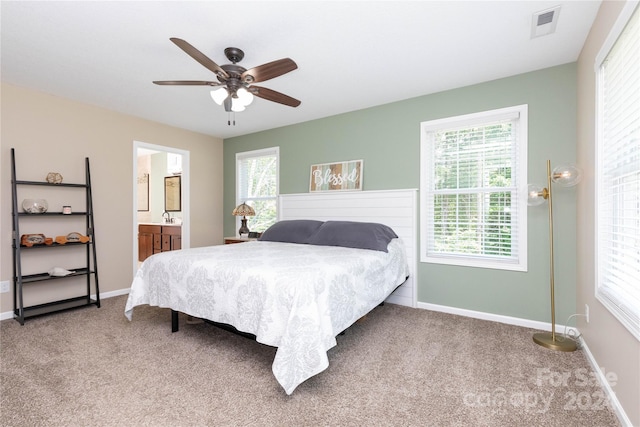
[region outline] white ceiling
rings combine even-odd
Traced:
[[[283,1],[207,1],[152,1],[62,2],[1,1],[1,75],[2,81],[209,135],[226,138],[311,120],[576,61],[601,1]],[[292,108],[257,98],[246,111],[236,114],[236,126],[227,126],[227,113],[209,98],[210,87],[156,86],[151,80],[216,80],[213,74],[169,41],[170,36],[185,39],[220,65],[228,63],[222,50],[231,46],[243,49],[246,57],[240,64],[247,69],[288,56],[298,64],[298,70],[259,84],[303,101],[299,107]],[[556,33],[531,39],[532,14],[561,5]]]

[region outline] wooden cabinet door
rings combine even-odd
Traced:
[[[141,262],[145,260],[148,257],[153,254],[153,234],[147,233],[138,233],[138,260]]]
[[[158,253],[162,252],[162,234],[153,234],[153,253]]]
[[[163,251],[176,250],[181,249],[181,226],[162,226],[162,245]]]
[[[171,250],[180,250],[181,248],[181,236],[175,235],[173,236],[171,236]]]
[[[161,228],[160,226],[141,224],[139,227],[138,240],[139,244],[138,251],[139,255],[138,257],[139,261],[144,261],[145,259],[153,254],[161,251],[160,238]]]
[[[171,245],[171,236],[167,234],[162,234],[161,236],[162,246],[162,250],[163,252],[172,250]]]

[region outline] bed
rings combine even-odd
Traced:
[[[291,394],[299,384],[327,368],[329,363],[327,351],[337,344],[335,337],[364,315],[392,296],[411,279],[411,253],[406,251],[409,244],[390,227],[378,222],[356,222],[337,217],[320,219],[296,218],[296,214],[281,208],[281,219],[256,241],[160,253],[146,259],[134,278],[124,314],[131,320],[135,306],[145,304],[166,308],[192,316],[232,326],[239,331],[253,335],[258,342],[277,348],[272,368],[274,376],[287,394]],[[281,206],[299,206],[297,201],[281,201]]]

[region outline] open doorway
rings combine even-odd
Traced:
[[[141,253],[147,250],[140,245],[145,243],[139,240],[138,232],[141,225],[162,226],[169,226],[169,230],[177,232],[176,237],[171,237],[178,243],[177,248],[190,248],[190,195],[189,152],[180,149],[134,141],[133,146],[133,174],[132,178],[133,196],[133,275],[137,272],[140,263]]]

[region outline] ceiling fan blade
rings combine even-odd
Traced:
[[[279,76],[285,74],[298,68],[296,63],[289,58],[279,59],[250,69],[242,73],[241,78],[243,82],[251,84],[252,83],[265,81]]]
[[[174,81],[153,81],[154,84],[161,85],[177,85],[198,86],[218,86],[222,84],[220,82],[206,81],[181,80],[176,80]]]
[[[256,96],[267,100],[275,102],[292,107],[296,107],[300,105],[301,101],[276,91],[267,88],[255,86],[250,86],[247,90]]]
[[[202,65],[208,69],[213,72],[218,76],[225,78],[230,78],[226,71],[213,61],[186,41],[178,38],[170,38],[170,40],[185,52]]]

